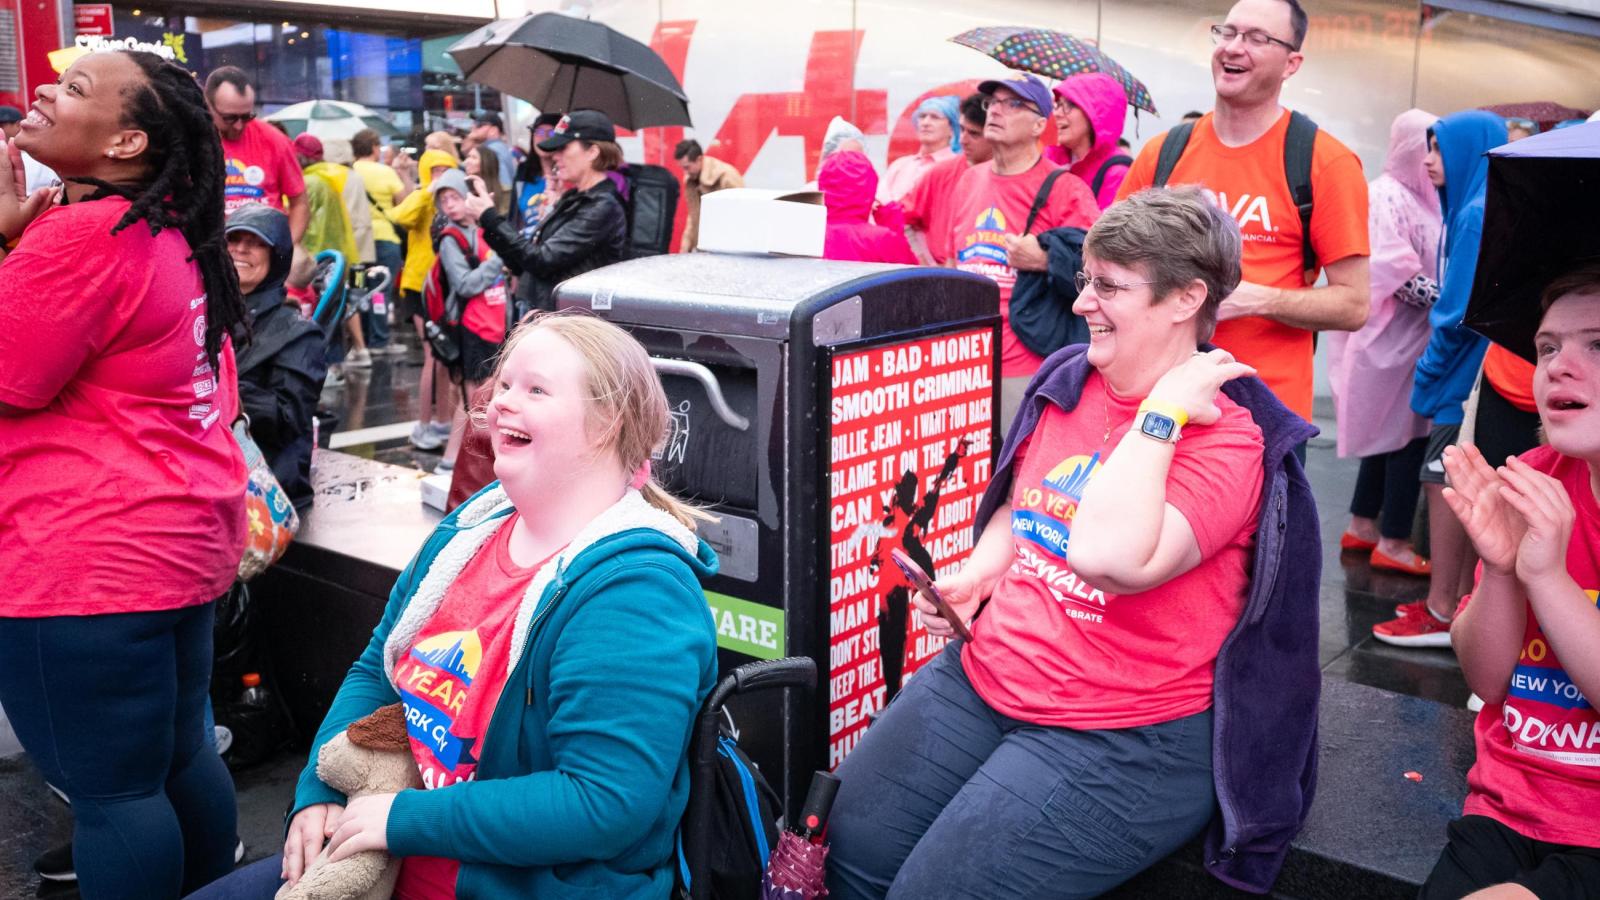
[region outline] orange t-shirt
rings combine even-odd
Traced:
[[[1243,239],[1242,266],[1244,280],[1272,287],[1304,289],[1315,281],[1315,272],[1309,280],[1303,270],[1301,223],[1284,172],[1284,147],[1290,115],[1285,110],[1277,123],[1256,141],[1241,147],[1225,147],[1216,136],[1210,112],[1196,122],[1184,152],[1167,181],[1171,185],[1200,183],[1239,223]],[[1367,185],[1358,157],[1338,140],[1319,128],[1313,148],[1311,174],[1314,205],[1311,223],[1311,243],[1322,266],[1350,257],[1369,255]],[[1312,415],[1313,377],[1313,333],[1259,316],[1220,322],[1212,341],[1252,366],[1286,406],[1309,420]],[[1152,184],[1164,134],[1145,145],[1118,191],[1119,200]]]
[[[1532,413],[1537,411],[1533,390],[1533,379],[1535,367],[1524,359],[1499,345],[1490,343],[1483,360],[1484,377],[1494,389],[1498,393],[1519,410]]]

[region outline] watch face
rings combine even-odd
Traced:
[[[1143,433],[1159,440],[1166,441],[1170,439],[1176,427],[1176,421],[1168,416],[1153,412],[1146,412],[1143,418],[1141,429]]]

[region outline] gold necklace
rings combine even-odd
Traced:
[[[1104,431],[1102,441],[1103,446],[1109,442],[1109,437],[1112,429],[1109,417],[1109,387],[1106,385],[1103,397],[1103,407]]]

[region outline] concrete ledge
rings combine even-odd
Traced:
[[[360,655],[382,613],[395,580],[443,515],[420,503],[422,472],[319,448],[312,468],[316,502],[303,518],[301,530],[282,560],[250,585],[258,610],[258,637],[267,654],[272,680],[286,701],[303,741],[313,735],[352,662]]]
[[[1474,758],[1473,712],[1324,676],[1319,719],[1320,762],[1317,794],[1307,825],[1293,845],[1271,897],[1292,900],[1359,897],[1374,900],[1413,900],[1445,844],[1447,823],[1459,815],[1466,793],[1465,775]],[[1121,900],[1162,897],[1239,898],[1257,896],[1227,887],[1205,873],[1198,840],[1107,896]],[[1419,783],[1404,777],[1410,770],[1423,775]]]

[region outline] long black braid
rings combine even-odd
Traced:
[[[133,185],[115,184],[98,179],[75,179],[99,188],[94,197],[122,196],[132,204],[112,230],[113,234],[143,219],[154,235],[166,228],[178,228],[192,249],[189,260],[198,263],[206,296],[205,350],[213,367],[217,366],[224,335],[238,343],[247,339],[246,312],[234,266],[228,253],[224,225],[225,165],[221,146],[202,89],[189,71],[154,54],[137,51],[119,51],[136,63],[145,75],[145,83],[129,91],[123,113],[127,126],[145,131],[149,139],[147,154],[151,164],[149,179]]]

